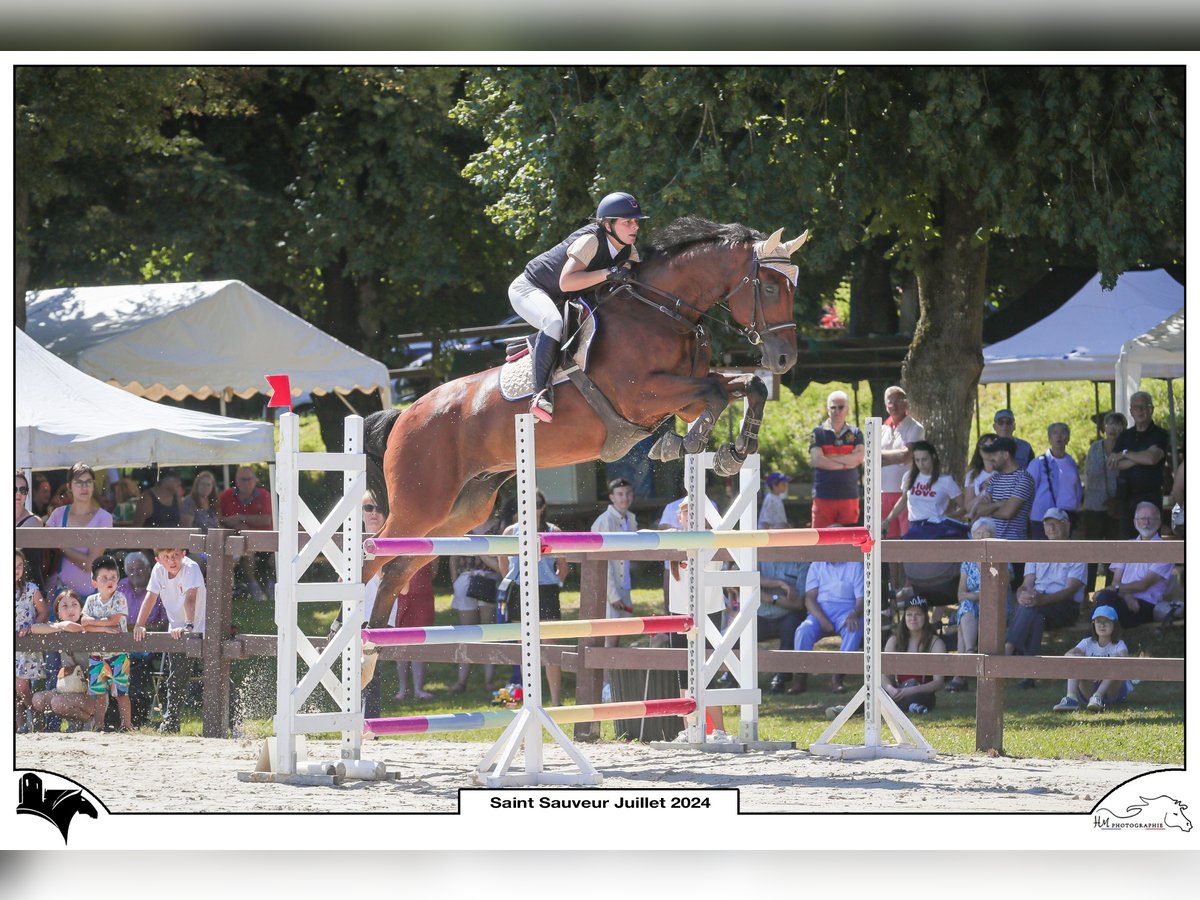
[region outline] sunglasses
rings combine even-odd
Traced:
[[[373,504],[363,504],[361,508],[365,512],[372,513],[380,510],[380,506]]]
[[[15,486],[15,493],[18,494],[29,495],[29,488],[26,486]]]

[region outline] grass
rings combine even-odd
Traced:
[[[1168,765],[1184,764],[1184,685],[1176,682],[1143,682],[1124,705],[1101,713],[1055,713],[1051,709],[1066,689],[1060,681],[1043,681],[1031,690],[1018,690],[1011,682],[1005,692],[1004,751],[1007,756],[1054,759],[1097,759],[1153,762]],[[844,695],[831,692],[828,675],[811,675],[809,692],[798,696],[766,693],[769,676],[763,675],[759,733],[764,739],[794,741],[801,749],[815,741],[828,725],[824,709],[847,701],[863,680],[847,675]],[[428,664],[425,687],[436,695],[432,701],[394,701],[398,681],[393,663],[379,665],[384,716],[470,712],[489,707],[492,697],[484,691],[482,667],[473,665],[468,691],[455,697],[447,693],[458,675],[455,664]],[[275,659],[270,657],[234,661],[231,672],[236,693],[232,701],[241,734],[254,739],[271,734],[275,699]],[[975,752],[975,694],[973,690],[956,694],[939,693],[937,705],[931,715],[914,718],[920,730],[938,751],[967,755]],[[1162,657],[1183,657],[1186,629],[1176,626],[1163,634],[1157,626],[1145,626],[1126,635],[1131,653]],[[234,604],[234,623],[241,633],[274,634],[273,611],[270,605],[239,599]],[[653,615],[661,612],[661,592],[652,563],[635,571],[634,605],[637,616]],[[336,613],[335,605],[305,604],[302,608],[302,630],[308,635],[325,635]],[[1061,655],[1086,633],[1083,625],[1046,634],[1043,655]],[[494,741],[498,733],[492,729],[413,737],[404,740]],[[457,624],[447,587],[440,584],[435,603],[437,625]],[[578,618],[579,595],[576,583],[569,582],[561,597],[565,618]],[[862,725],[852,719],[835,740],[852,744],[862,739]],[[576,687],[574,674],[563,673],[563,695],[570,703]],[[737,708],[726,709],[726,731],[737,734]],[[184,721],[183,734],[200,735],[199,717]],[[613,740],[612,723],[602,723],[602,738]],[[507,682],[503,666],[497,670],[497,685]],[[330,700],[321,708],[334,709]]]

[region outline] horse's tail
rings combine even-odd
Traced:
[[[364,427],[367,485],[384,515],[388,515],[388,493],[382,465],[389,435],[402,411],[394,407],[369,414],[364,421]]]

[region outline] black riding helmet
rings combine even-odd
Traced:
[[[605,196],[598,205],[596,212],[596,218],[609,236],[618,243],[625,244],[615,233],[608,223],[608,221],[623,218],[642,219],[649,218],[643,211],[638,201],[633,195],[626,192],[614,192]]]

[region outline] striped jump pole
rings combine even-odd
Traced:
[[[363,642],[380,646],[397,646],[516,641],[521,639],[521,622],[498,624],[393,628],[364,628],[361,633]],[[693,628],[694,620],[686,614],[639,618],[548,621],[539,623],[541,639],[557,639],[655,634],[662,633],[687,633]]]
[[[417,716],[364,719],[364,730],[379,736],[423,734],[505,727],[514,721],[519,714],[517,710],[497,709],[479,712],[425,716]],[[550,720],[559,725],[620,719],[635,719],[665,716],[688,716],[696,710],[696,701],[690,697],[572,706],[549,707],[544,709]]]
[[[868,528],[841,528],[710,531],[682,531],[678,530],[625,532],[546,532],[538,534],[542,555],[570,553],[715,550],[726,548],[759,548],[854,544],[867,553],[873,544]],[[519,535],[480,537],[373,538],[364,541],[365,552],[379,556],[438,556],[517,555],[519,550]]]

